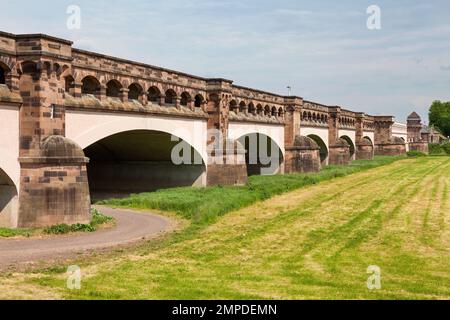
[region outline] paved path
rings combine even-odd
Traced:
[[[85,233],[73,235],[38,238],[22,239],[0,239],[0,271],[12,266],[21,267],[29,264],[43,261],[47,262],[63,258],[67,258],[78,254],[87,253],[97,249],[103,249],[135,242],[144,238],[151,238],[172,229],[173,222],[167,218],[147,212],[140,212],[124,209],[116,209],[100,206],[94,206],[102,213],[109,216],[113,216],[116,220],[116,226],[112,228],[97,231],[93,233]]]

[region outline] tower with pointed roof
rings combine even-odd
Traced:
[[[421,118],[416,112],[412,112],[407,118],[407,128],[408,142],[418,142],[422,141],[420,131],[421,133],[422,127]]]
[[[409,148],[410,151],[418,151],[428,153],[428,143],[422,139],[421,133],[423,126],[421,122],[421,118],[416,112],[412,112],[407,118],[407,136]]]

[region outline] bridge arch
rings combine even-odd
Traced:
[[[94,143],[107,137],[118,133],[135,130],[144,130],[161,131],[179,137],[197,150],[201,154],[203,159],[207,159],[206,146],[203,138],[207,136],[206,131],[206,120],[177,119],[164,117],[124,114],[120,114],[105,112],[89,112],[70,110],[66,110],[66,137],[70,139],[79,145],[83,149]]]
[[[172,118],[163,116],[114,113],[105,111],[99,112],[72,110],[66,110],[66,137],[78,144],[91,159],[88,169],[88,176],[94,199],[103,198],[112,192],[111,188],[115,188],[119,195],[129,192],[151,191],[156,188],[172,187],[185,185],[206,186],[206,179],[207,155],[205,138],[207,134],[207,121],[202,119],[194,119]],[[193,159],[200,160],[192,165],[172,165],[168,151],[173,144],[184,146],[199,156]],[[140,171],[145,172],[144,182],[139,182],[137,175]],[[118,186],[114,184],[115,180],[125,180],[124,186]],[[164,158],[151,158],[162,153]],[[180,141],[172,141],[172,136],[180,138]],[[116,177],[112,182],[108,180],[108,176]]]
[[[350,159],[354,159],[356,148],[355,150],[355,145],[352,139],[347,135],[343,135],[339,138],[343,139],[349,144],[350,148]]]
[[[329,151],[327,146],[323,139],[319,136],[315,134],[310,134],[306,136],[315,141],[319,147],[320,158],[322,166],[327,164],[328,156]]]
[[[372,146],[374,146],[372,139],[368,136],[364,136],[363,139],[364,139],[371,143]]]
[[[250,123],[234,122],[230,122],[228,132],[228,138],[233,140],[237,140],[242,143],[243,146],[246,146],[245,137],[251,137],[251,139],[256,140],[258,144],[261,136],[269,142],[274,143],[280,151],[279,159],[281,159],[281,163],[278,169],[273,172],[274,173],[284,172],[284,126],[274,125],[269,125]],[[250,172],[250,174],[254,174],[254,172]]]
[[[100,199],[110,195],[120,195],[132,192],[150,191],[159,188],[181,186],[185,185],[206,186],[207,151],[204,139],[207,135],[207,122],[202,119],[169,118],[164,116],[127,114],[107,112],[98,112],[74,110],[66,110],[66,137],[77,143],[91,160],[87,166],[89,182],[94,199]],[[177,164],[172,162],[171,151],[174,145],[181,148],[184,157],[184,150],[189,150],[193,153],[188,159],[195,162]],[[140,172],[144,172],[142,182],[138,176]],[[115,182],[121,180],[125,181],[124,185],[119,185]],[[115,177],[111,182],[109,177]]]
[[[2,155],[0,158],[0,227],[5,227],[12,228],[17,226],[18,198],[18,193],[20,178],[20,166],[17,160],[9,154],[7,150],[2,150],[0,147],[0,154]]]
[[[190,186],[204,186],[206,179],[206,165],[198,151],[181,139],[163,131],[145,130],[130,130],[108,136],[90,145],[84,149],[85,154],[90,160],[87,166],[87,172],[91,196],[94,200],[108,198],[112,196],[120,196],[138,192],[147,192],[169,187]]]
[[[284,153],[280,146],[268,135],[256,132],[248,133],[242,136],[237,139],[245,149],[246,153],[245,157],[248,176],[255,175],[270,175],[284,173]]]

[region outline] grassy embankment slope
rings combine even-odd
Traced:
[[[421,157],[406,160],[309,186],[262,201],[221,216],[224,212],[242,207],[245,201],[237,202],[232,188],[215,188],[203,190],[206,203],[197,203],[195,197],[188,193],[179,211],[183,216],[196,218],[193,225],[202,225],[186,235],[180,234],[158,244],[145,246],[118,258],[95,264],[81,265],[85,276],[81,291],[67,291],[64,273],[41,273],[22,280],[23,287],[67,298],[210,299],[259,299],[263,298],[298,299],[310,298],[331,299],[450,298],[450,157]],[[249,187],[259,191],[255,197],[263,199],[276,189],[278,193],[291,187],[280,186],[280,181],[292,178],[279,176],[263,182],[265,177],[255,177]],[[380,266],[382,274],[382,289],[370,291],[366,286],[368,265]],[[154,205],[157,196],[140,195],[120,203],[137,207]],[[222,210],[203,216],[203,205],[214,208],[224,206]],[[177,204],[176,195],[184,197],[172,189],[174,204],[166,208],[173,210]]]

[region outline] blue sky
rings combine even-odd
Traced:
[[[428,107],[434,99],[450,100],[450,0],[418,1],[346,0],[342,1],[258,0],[157,0],[145,1],[137,0],[10,1],[0,0],[0,30],[13,33],[45,33],[74,41],[75,47],[148,63],[207,77],[221,77],[231,79],[237,84],[283,94],[287,93],[286,85],[292,86],[293,94],[318,102],[373,114],[391,114],[402,122],[412,110],[416,110],[426,122]],[[72,4],[81,7],[81,30],[70,30],[66,28],[67,6]],[[367,7],[374,4],[381,8],[381,30],[367,30]]]

